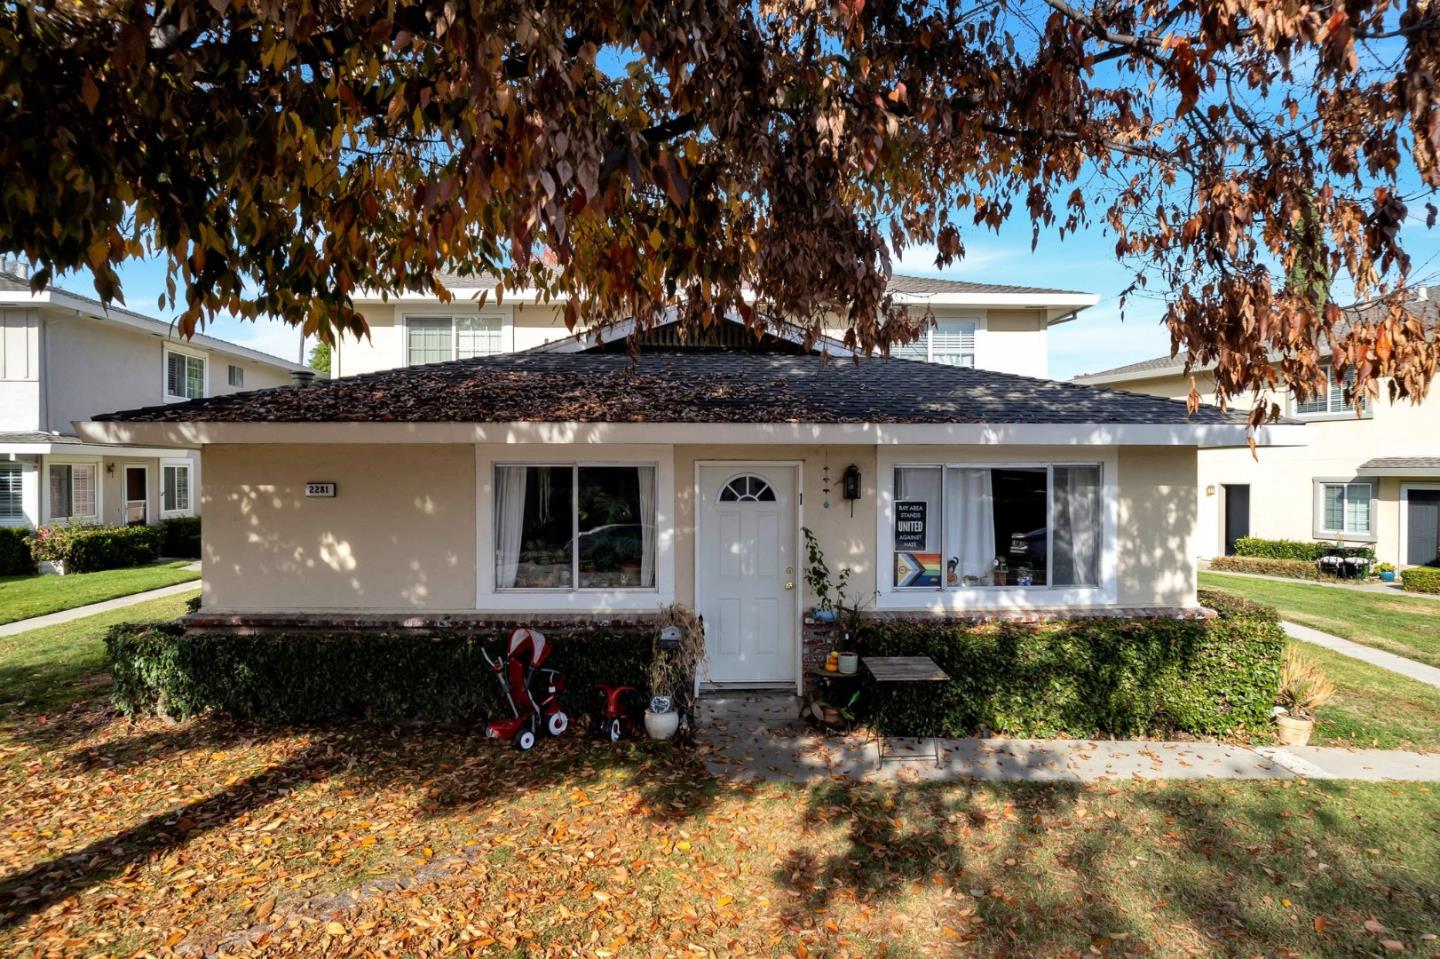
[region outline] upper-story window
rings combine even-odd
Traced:
[[[503,351],[503,325],[500,316],[456,316],[424,315],[406,317],[406,356],[408,365],[418,365],[499,353]]]
[[[228,364],[228,385],[232,387],[243,388],[245,383],[244,374],[244,368],[233,364]]]
[[[165,376],[166,397],[177,400],[197,399],[205,397],[206,359],[202,356],[168,349],[166,353]]]
[[[976,364],[976,346],[978,323],[973,320],[941,319],[918,339],[908,344],[891,349],[891,356],[914,360],[922,360],[940,364],[974,368]]]
[[[1298,416],[1314,416],[1353,413],[1353,407],[1345,400],[1344,389],[1355,384],[1355,374],[1353,370],[1348,371],[1342,382],[1336,380],[1328,364],[1325,368],[1327,380],[1327,390],[1306,400],[1296,399],[1293,404],[1293,413]],[[1364,412],[1368,412],[1368,398],[1361,407]]]

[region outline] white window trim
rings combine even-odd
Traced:
[[[194,510],[196,494],[194,479],[194,464],[189,458],[167,458],[160,461],[160,482],[157,488],[157,497],[159,501],[159,515],[163,519],[195,516]],[[189,473],[187,485],[188,501],[186,508],[179,510],[166,510],[164,498],[164,477],[166,468],[184,468]]]
[[[975,324],[975,369],[986,368],[982,359],[986,355],[987,327],[987,315],[983,313],[976,314],[938,315],[934,317],[937,324],[948,322],[966,322]],[[933,362],[933,334],[935,327],[928,325],[923,335],[926,348],[925,362]]]
[[[161,390],[166,402],[189,402],[192,398],[170,394],[168,388],[168,373],[169,355],[173,353],[199,359],[202,364],[202,398],[206,398],[212,395],[210,382],[211,364],[209,355],[202,351],[174,346],[168,343],[164,345],[161,370]]]
[[[1353,406],[1343,403],[1340,409],[1331,409],[1329,400],[1334,382],[1333,369],[1329,363],[1322,364],[1327,378],[1325,394],[1327,408],[1323,411],[1304,412],[1299,409],[1301,401],[1292,390],[1288,395],[1288,414],[1293,418],[1308,422],[1340,421],[1349,420],[1364,420],[1373,418],[1373,405],[1367,397],[1361,414],[1357,415]]]
[[[673,450],[670,446],[610,446],[595,449],[588,457],[587,450],[567,446],[556,449],[531,448],[518,455],[514,447],[476,445],[476,609],[486,611],[595,612],[650,612],[675,601],[675,542],[676,528]],[[494,525],[494,467],[510,465],[543,466],[654,466],[656,470],[656,583],[655,587],[620,589],[593,588],[529,589],[499,589],[495,588]]]
[[[1377,538],[1378,483],[1368,477],[1315,477],[1312,482],[1312,535],[1314,539],[1336,542],[1375,543]],[[1343,530],[1327,529],[1324,524],[1324,487],[1336,485],[1367,485],[1371,490],[1368,516],[1370,528],[1367,532],[1347,532]]]
[[[0,516],[0,527],[31,527],[38,525],[39,513],[39,496],[38,481],[40,473],[36,463],[23,460],[7,460],[0,462],[5,467],[16,467],[20,470],[21,492],[21,513],[15,517]]]
[[[514,352],[513,312],[507,308],[493,308],[470,310],[447,309],[444,304],[437,304],[437,308],[428,310],[416,308],[402,312],[397,310],[399,337],[399,367],[409,367],[409,322],[411,318],[424,319],[448,318],[450,322],[451,361],[458,356],[458,337],[457,320],[463,318],[497,318],[501,321],[500,348],[496,355]]]
[[[77,522],[81,524],[99,523],[104,514],[104,482],[105,478],[102,460],[98,458],[80,457],[47,457],[44,461],[40,485],[41,514],[44,518],[43,523],[48,524],[58,521],[73,524]],[[50,470],[52,466],[93,466],[95,470],[95,514],[66,517],[56,517],[52,515],[50,497]],[[73,500],[73,477],[72,479],[72,502]]]
[[[238,363],[232,363],[227,361],[227,386],[234,387],[238,389],[245,389],[245,367]],[[240,383],[234,382],[236,372],[240,378]]]
[[[1409,494],[1412,490],[1423,491],[1440,491],[1440,484],[1434,483],[1401,483],[1399,488],[1400,520],[1399,539],[1395,564],[1397,569],[1410,568],[1413,564],[1408,563],[1405,558],[1408,550],[1408,536]]]
[[[922,452],[881,451],[877,458],[876,582],[878,591],[877,610],[922,610],[939,613],[1045,607],[1103,607],[1117,604],[1117,542],[1119,506],[1118,457],[1113,449],[1082,456],[1060,455],[1043,459],[1026,458],[1008,459],[992,454],[975,461],[934,458]],[[1101,467],[1102,519],[1101,572],[1099,586],[968,587],[900,588],[894,587],[893,538],[894,469],[899,466],[936,467],[962,469],[1013,469],[1097,465]],[[1047,526],[1047,556],[1051,552],[1048,543],[1054,532]]]

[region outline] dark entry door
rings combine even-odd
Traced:
[[[1225,555],[1234,555],[1236,539],[1249,536],[1250,526],[1250,486],[1246,484],[1227,485],[1223,487],[1225,496],[1224,509],[1224,521]]]
[[[1410,565],[1440,566],[1440,490],[1412,490],[1408,491],[1406,563]]]
[[[147,523],[147,502],[148,470],[142,466],[127,466],[124,473],[126,500],[126,525],[140,525]]]

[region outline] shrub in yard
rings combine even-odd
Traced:
[[[281,633],[245,636],[185,633],[180,623],[119,624],[107,634],[106,645],[115,682],[114,703],[127,715],[155,711],[180,719],[214,709],[244,719],[272,723],[355,719],[473,722],[508,713],[496,681],[482,655],[482,646],[496,647],[509,632],[480,635],[445,633],[429,636],[364,633],[339,634]],[[654,630],[638,628],[607,630],[545,631],[553,650],[547,665],[565,673],[566,687],[561,700],[573,717],[587,711],[596,697],[592,686],[600,682],[643,685]]]
[[[162,535],[161,556],[175,558],[197,559],[201,557],[201,521],[199,517],[178,517],[165,520],[161,523]]]
[[[1226,590],[1202,587],[1197,592],[1198,602],[1203,606],[1214,611],[1222,618],[1253,618],[1268,622],[1279,622],[1279,616],[1275,607],[1250,600],[1238,594]]]
[[[1335,547],[1333,543],[1249,537],[1240,537],[1235,542],[1235,556],[1268,559],[1302,560],[1313,562]],[[1356,550],[1356,555],[1374,559],[1373,548],[1351,546],[1346,549]]]
[[[0,576],[29,575],[35,573],[35,562],[31,553],[31,531],[25,527],[0,527]]]
[[[974,625],[872,620],[861,629],[861,652],[867,655],[929,655],[952,679],[937,686],[867,685],[864,700],[869,718],[882,731],[893,734],[967,736],[983,731],[1021,737],[1196,734],[1227,735],[1268,730],[1286,638],[1279,625],[1261,616],[1234,615],[1208,620],[1085,620],[1048,624],[996,624]]]
[[[1214,571],[1244,573],[1277,576],[1297,579],[1318,580],[1326,577],[1322,575],[1315,561],[1307,560],[1274,559],[1236,556],[1218,556],[1210,559],[1210,569]]]
[[[1440,568],[1426,567],[1412,567],[1404,570],[1400,573],[1404,591],[1435,594],[1440,594]]]
[[[159,528],[148,526],[121,526],[40,526],[31,542],[32,557],[37,561],[63,561],[67,573],[83,573],[144,565],[158,559],[163,535]]]

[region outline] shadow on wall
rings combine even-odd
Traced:
[[[1117,598],[1120,605],[1192,605],[1195,600],[1195,565],[1193,544],[1198,512],[1194,456],[1178,456],[1173,449],[1127,451],[1120,461],[1117,561]]]

